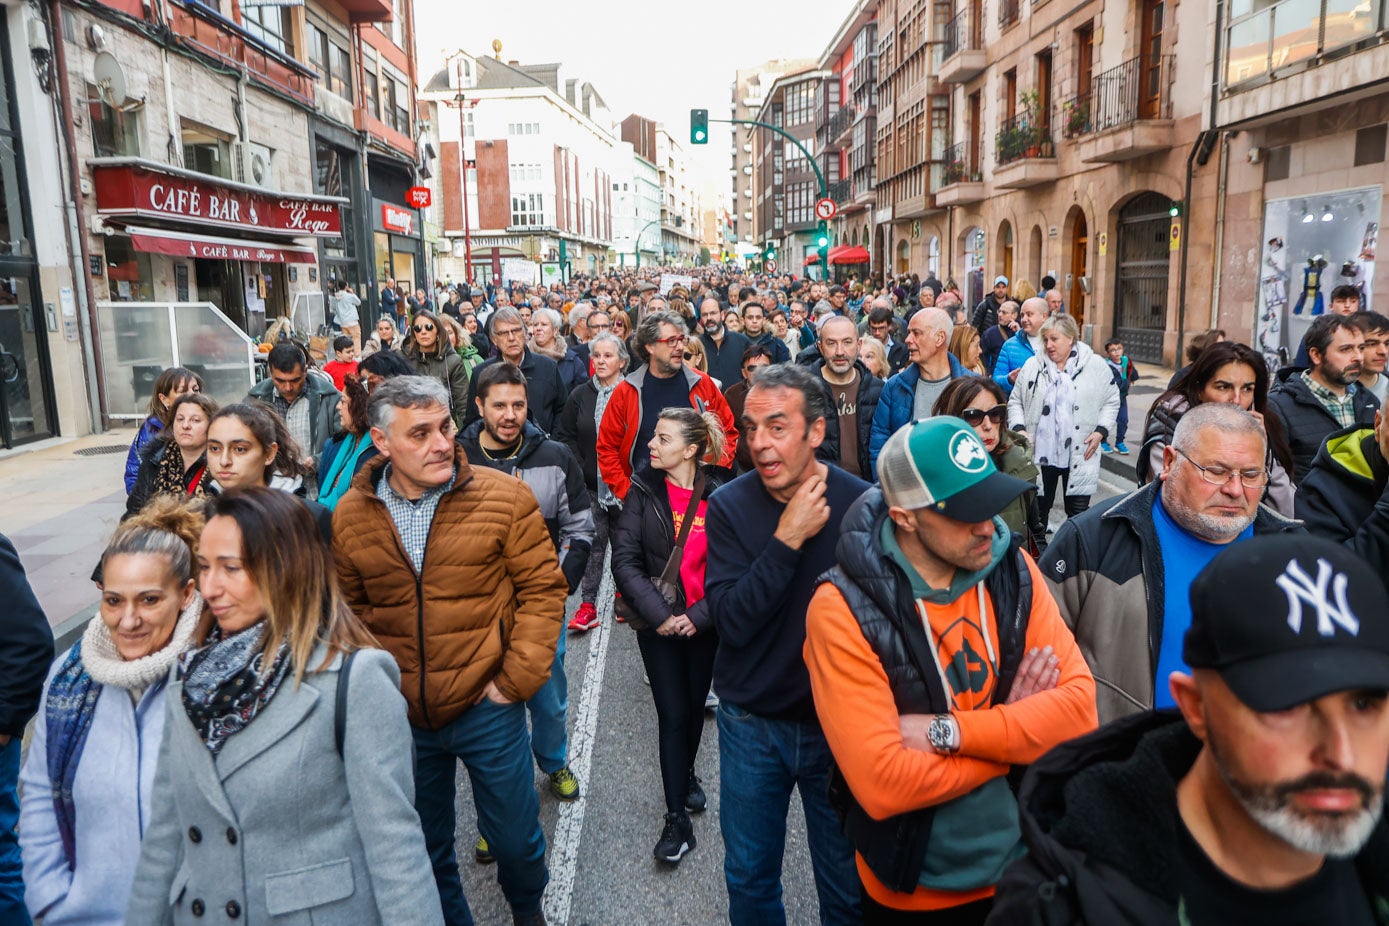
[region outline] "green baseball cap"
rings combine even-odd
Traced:
[[[1031,483],[1000,473],[975,431],[963,419],[947,416],[937,416],[903,426],[888,439],[878,457],[877,470],[884,498],[890,506],[912,510],[930,508],[953,519],[968,523],[978,523],[992,519],[1020,495],[1036,487]]]

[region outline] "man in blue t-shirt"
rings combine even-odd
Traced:
[[[1038,561],[1095,677],[1100,724],[1141,710],[1174,706],[1166,682],[1173,671],[1188,671],[1181,657],[1183,636],[1191,622],[1190,582],[1228,544],[1261,534],[1303,531],[1301,523],[1283,517],[1260,503],[1268,483],[1266,438],[1260,420],[1232,403],[1205,403],[1185,412],[1165,453],[1160,479],[1125,496],[1112,499],[1066,522]]]

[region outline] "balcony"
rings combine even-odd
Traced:
[[[1019,21],[1021,8],[1021,0],[999,0],[999,24],[1002,29],[1006,29]]]
[[[826,147],[842,148],[847,142],[855,121],[857,109],[852,103],[841,107],[829,121]]]
[[[968,143],[962,142],[948,147],[944,152],[940,178],[941,184],[935,191],[935,204],[942,208],[952,206],[969,204],[982,201],[986,194],[980,167],[982,159],[978,150],[971,150]]]
[[[1084,163],[1112,163],[1125,161],[1170,148],[1173,124],[1171,92],[1173,57],[1169,55],[1154,59],[1143,57],[1135,58],[1094,77],[1088,91],[1066,100],[1062,106],[1062,136],[1079,141],[1079,155]]]
[[[996,138],[996,166],[993,179],[995,186],[1001,189],[1022,189],[1054,182],[1058,176],[1058,167],[1049,127],[1037,124],[1036,116],[1029,113],[1021,113],[1005,121]]]
[[[1283,0],[1236,19],[1226,28],[1225,44],[1224,83],[1227,88],[1270,78],[1277,72],[1293,70],[1296,65],[1318,64],[1324,55],[1371,38],[1381,26],[1381,2],[1374,0]]]
[[[978,21],[973,21],[969,9],[964,9],[948,22],[944,30],[944,40],[941,44],[941,61],[938,68],[938,79],[944,83],[965,83],[982,73],[987,65],[987,55],[983,48]]]

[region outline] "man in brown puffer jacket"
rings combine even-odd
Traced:
[[[399,663],[415,744],[415,800],[448,924],[471,922],[455,855],[455,764],[460,758],[469,768],[481,830],[498,862],[498,878],[517,923],[544,923],[540,903],[548,877],[523,704],[547,681],[562,623],[567,585],[535,497],[523,482],[498,471],[472,468],[455,440],[447,390],[431,377],[393,377],[374,391],[369,406],[372,439],[382,454],[362,469],[334,512],[336,566],[346,601]]]

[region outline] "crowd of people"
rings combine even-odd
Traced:
[[[1259,353],[1210,331],[1144,418],[1136,490],[1092,505],[1104,453],[1126,454],[1127,396],[1139,373],[1119,340],[1087,345],[1053,281],[996,285],[971,311],[951,282],[905,275],[880,288],[764,276],[716,266],[673,288],[630,270],[548,286],[446,286],[407,295],[388,280],[370,336],[363,342],[360,299],[336,295],[334,358],[321,366],[292,339],[269,350],[266,377],[239,402],[218,407],[192,370],[164,371],[126,465],[127,512],[95,569],[97,613],[73,647],[59,654],[10,543],[0,553],[0,922],[64,925],[203,921],[471,924],[455,846],[471,839],[476,862],[493,865],[515,923],[540,923],[548,872],[535,769],[553,800],[577,801],[585,786],[569,766],[565,640],[614,620],[634,631],[659,731],[652,761],[664,800],[654,858],[673,866],[698,845],[694,818],[709,807],[705,713],[714,709],[727,918],[737,926],[785,923],[781,878],[792,792],[799,792],[822,924],[1382,922],[1389,907],[1389,829],[1381,818],[1389,752],[1389,424],[1383,413],[1389,319],[1346,302],[1314,320],[1295,364],[1272,374]],[[457,832],[458,763],[468,772],[479,832]],[[613,614],[599,614],[599,591],[609,573],[617,591]],[[20,737],[35,719],[22,770]]]

